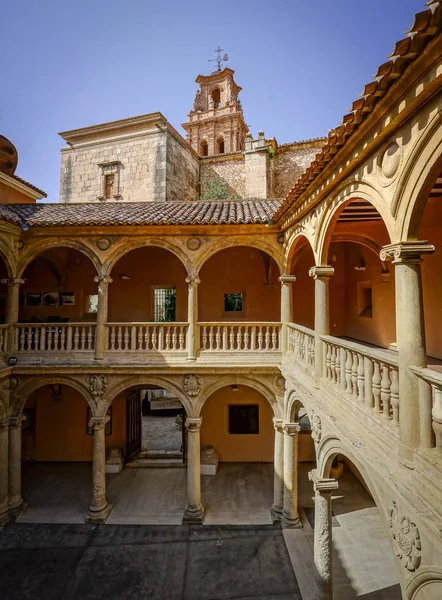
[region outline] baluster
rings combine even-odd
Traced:
[[[158,341],[158,349],[159,351],[163,351],[164,349],[164,332],[163,327],[159,326]]]
[[[270,339],[269,326],[265,327],[265,349],[268,350],[270,349]]]
[[[184,334],[184,327],[180,327],[179,330],[179,350],[183,350],[185,349],[184,344],[185,337]]]
[[[364,359],[362,355],[358,355],[358,362],[357,381],[358,395],[358,399],[360,402],[364,402]]]
[[[168,327],[165,329],[162,330],[165,331],[165,349],[166,351],[170,350],[170,328]]]
[[[278,335],[276,329],[276,327],[272,327],[272,346],[273,350],[278,350],[279,348],[278,339]]]
[[[391,386],[391,382],[389,374],[389,367],[383,363],[382,365],[381,393],[381,397],[383,412],[383,416],[389,419],[391,418],[390,411],[390,397],[391,395],[390,390]]]
[[[94,338],[94,331],[92,326],[88,326],[87,331],[87,349],[89,350],[93,350]],[[105,346],[105,350],[107,349]]]
[[[247,325],[244,329],[244,349],[248,351],[249,350],[250,350],[249,344],[250,340],[249,328]]]
[[[213,349],[214,336],[213,331],[213,326],[210,326],[209,329],[209,350],[212,351]]]
[[[115,350],[115,343],[116,339],[115,326],[111,326],[110,329],[110,349],[111,351]]]
[[[152,349],[152,350],[156,350],[158,349],[157,344],[157,328],[154,326],[151,331],[152,331],[151,337]]]
[[[234,334],[234,330],[233,326],[229,326],[229,350],[234,350],[234,343],[235,339]]]
[[[84,327],[82,326],[80,327],[81,333],[80,337],[81,341],[81,349],[84,350],[86,349],[86,332]]]
[[[143,326],[139,326],[135,329],[136,331],[137,335],[136,340],[136,345],[132,348],[140,352],[143,348]]]
[[[394,423],[397,424],[399,423],[399,373],[397,369],[393,367],[392,372],[392,378],[390,392],[391,390],[392,419]]]
[[[346,355],[345,371],[346,387],[346,393],[350,395],[352,394],[352,371],[353,357],[351,351],[347,349],[345,349]]]
[[[23,328],[18,331],[20,331],[19,340],[19,349],[24,351],[26,342],[25,341],[25,328]]]
[[[72,328],[71,326],[67,326],[67,338],[66,347],[67,351],[71,351],[72,349]]]
[[[326,377],[327,379],[332,380],[331,359],[331,344],[327,342],[325,342],[326,348]]]
[[[76,351],[78,350],[79,342],[79,327],[77,326],[75,326],[74,337],[73,346],[73,350]]]
[[[145,350],[148,351],[151,349],[151,343],[152,331],[151,327],[147,325],[148,326],[145,326],[144,338]],[[152,343],[152,350],[153,348],[153,341]]]
[[[351,373],[352,389],[352,393],[353,397],[357,398],[358,394],[357,380],[358,370],[358,357],[357,353],[353,352],[352,353],[352,369]]]
[[[299,335],[300,336],[299,351],[299,357],[301,362],[305,364],[305,336],[301,331]]]
[[[57,351],[59,348],[59,336],[60,338],[59,328],[60,327],[56,326],[54,327],[53,328],[53,350]]]
[[[335,383],[337,382],[336,367],[336,347],[333,343],[331,346],[330,362],[331,378],[334,384]]]
[[[258,326],[258,350],[261,351],[263,346],[263,336],[262,327],[260,326]]]
[[[177,328],[175,325],[172,330],[172,348],[173,350],[177,350]]]
[[[346,391],[347,382],[346,381],[346,351],[342,346],[339,350],[340,356],[340,384],[341,390]]]
[[[216,349],[219,350],[221,349],[221,326],[217,326],[216,328],[216,332],[215,341]]]
[[[124,350],[128,350],[129,348],[129,328],[128,326],[124,326],[123,329],[123,336]]]
[[[66,331],[65,327],[61,327],[60,338],[60,350],[65,350],[66,332]]]
[[[380,404],[381,396],[381,382],[380,365],[376,360],[373,364],[374,369],[373,374],[372,382],[372,386],[374,402],[374,411],[379,413],[381,410]]]
[[[45,351],[46,347],[46,331],[47,331],[46,327],[42,327],[41,329],[40,327],[39,334],[40,338],[39,339],[39,347],[40,351]]]
[[[207,326],[204,326],[200,329],[202,329],[201,344],[202,349],[205,350],[207,349]]]
[[[238,351],[242,350],[242,329],[239,325],[237,328],[236,342],[237,340],[237,349]]]
[[[256,328],[253,324],[251,327],[251,331],[250,348],[253,351],[257,350],[256,349]]]
[[[341,357],[340,347],[335,347],[335,380],[337,385],[340,385],[341,375],[341,363],[340,365]]]
[[[131,351],[135,351],[136,350],[137,338],[137,327],[133,325],[131,326],[130,327],[130,349]]]
[[[122,350],[122,330],[121,326],[117,326],[116,346],[117,351],[118,350]]]
[[[364,394],[365,404],[372,409],[373,405],[373,393],[372,389],[373,383],[372,384],[373,372],[373,365],[372,360],[368,357],[364,357]]]

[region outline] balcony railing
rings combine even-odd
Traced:
[[[312,330],[297,324],[289,323],[288,326],[288,352],[293,353],[295,359],[305,367],[310,370],[314,370],[315,354],[315,332]]]
[[[48,353],[53,352],[93,352],[95,343],[95,323],[55,323],[33,324],[15,324],[15,347],[17,351],[22,352]]]
[[[434,446],[442,456],[442,373],[428,368],[411,367],[411,370],[422,380],[431,386],[431,425],[429,418],[426,427],[427,431],[421,432],[421,437],[430,440],[434,437],[434,443],[428,444],[428,446]]]
[[[9,325],[5,325],[3,324],[1,325],[0,326],[0,353],[4,353],[7,351],[8,347],[8,337]]]
[[[186,340],[188,325],[187,323],[166,322],[162,323],[155,322],[153,323],[106,323],[107,335],[107,349],[110,353],[126,351],[141,353],[152,352],[161,352],[184,351],[188,348]]]
[[[207,352],[221,351],[226,352],[276,352],[280,350],[280,339],[281,323],[251,322],[247,323],[239,322],[224,322],[212,323],[214,322],[198,323],[200,334],[200,352]]]

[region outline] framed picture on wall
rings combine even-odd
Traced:
[[[112,433],[112,407],[109,407],[107,411],[106,415],[110,417],[109,421],[106,423],[105,430],[105,435],[111,435]],[[89,406],[88,405],[87,412],[87,434],[89,435],[93,435],[93,426],[90,425],[90,420],[92,416],[91,410]]]
[[[46,306],[59,306],[59,293],[57,292],[53,292],[48,293],[44,293],[43,296],[43,305]]]
[[[60,292],[59,295],[59,300],[60,306],[71,306],[75,305],[75,293],[71,292]]]
[[[41,306],[42,304],[42,293],[33,293],[27,292],[25,296],[25,302],[26,306]]]

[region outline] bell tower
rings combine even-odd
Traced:
[[[196,78],[196,82],[199,86],[195,98],[192,109],[188,115],[188,121],[182,125],[187,134],[187,141],[200,156],[208,156],[240,151],[244,150],[245,136],[249,129],[244,120],[241,103],[237,96],[242,88],[237,85],[234,80],[234,71],[227,67],[221,70],[221,61],[217,59],[218,69],[210,75],[200,75]]]

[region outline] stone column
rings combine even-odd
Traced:
[[[198,320],[198,286],[201,280],[195,275],[189,275],[185,280],[188,285],[188,323],[187,346],[187,351],[188,353],[187,360],[191,361],[195,361],[197,357],[197,353],[199,345],[197,322]]]
[[[103,359],[107,346],[107,333],[105,325],[107,323],[108,315],[108,286],[113,282],[112,278],[108,276],[99,275],[94,277],[94,281],[98,284],[98,307],[95,340],[95,359],[99,360]]]
[[[314,597],[318,600],[333,600],[332,550],[332,512],[331,495],[338,487],[338,482],[332,479],[321,479],[315,469],[309,473],[309,478],[313,483],[313,487],[315,494],[314,549],[314,560],[316,569],[317,583],[317,595]]]
[[[0,527],[4,525],[9,521],[8,510],[8,506],[9,488],[8,484],[9,476],[8,478],[9,460],[9,422],[6,420],[0,422]]]
[[[281,521],[282,517],[284,500],[284,434],[283,427],[284,423],[282,419],[273,418],[273,422],[275,430],[274,455],[274,498],[271,510],[272,519],[275,522]]]
[[[14,519],[26,508],[23,502],[21,487],[21,472],[22,424],[26,417],[22,415],[18,417],[9,418],[9,440],[8,447],[9,457],[8,480],[8,494],[9,498],[8,503],[9,517]]]
[[[92,499],[86,520],[85,522],[104,523],[112,510],[112,506],[108,504],[106,497],[105,450],[105,427],[110,418],[109,416],[104,416],[100,417],[92,417],[88,424],[93,427],[94,434],[93,445],[92,480]]]
[[[284,436],[284,492],[283,505],[282,524],[284,528],[298,528],[302,527],[298,511],[298,434],[301,426],[297,423],[285,423],[283,428]]]
[[[19,321],[19,286],[25,283],[23,279],[19,278],[8,278],[4,279],[1,279],[1,283],[7,286],[7,293],[5,311],[5,324],[9,325],[8,333],[7,348],[8,352],[14,352],[17,348],[13,325],[15,323]]]
[[[434,253],[434,246],[425,241],[416,241],[384,246],[380,253],[381,260],[393,259],[392,263],[395,267],[396,336],[399,371],[399,459],[405,466],[410,466],[413,460],[414,449],[420,445],[420,440],[431,435],[431,395],[429,387],[423,381],[420,385],[418,378],[410,371],[409,366],[426,367],[426,347],[421,272],[421,255]]]
[[[187,429],[187,503],[184,515],[183,522],[201,523],[204,515],[204,509],[201,500],[201,486],[200,463],[200,430],[203,418],[186,418],[185,425]]]
[[[279,277],[279,281],[281,282],[281,321],[282,325],[281,336],[281,350],[283,353],[287,352],[288,346],[288,333],[287,324],[293,321],[292,300],[292,285],[296,280],[296,276],[286,274]]]
[[[323,375],[323,371],[325,363],[323,345],[320,336],[330,334],[329,323],[330,314],[329,303],[329,280],[334,272],[334,268],[330,266],[325,265],[323,266],[315,266],[310,269],[309,274],[315,281],[315,377],[316,385],[318,385],[320,379]]]

